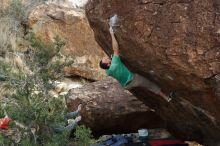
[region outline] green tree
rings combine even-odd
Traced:
[[[50,127],[52,123],[56,123],[65,124],[66,121],[64,116],[66,113],[66,107],[64,102],[62,98],[58,99],[51,97],[49,92],[53,87],[52,85],[55,78],[55,74],[59,71],[61,71],[65,64],[59,62],[51,63],[51,58],[55,57],[60,55],[60,49],[66,44],[60,39],[55,39],[55,42],[50,44],[46,44],[35,38],[33,34],[29,34],[28,39],[30,42],[30,49],[26,52],[25,59],[30,70],[30,72],[26,73],[19,70],[17,71],[13,71],[15,70],[11,64],[0,60],[2,67],[0,70],[1,74],[1,83],[5,85],[9,89],[14,91],[13,94],[4,94],[5,98],[1,102],[1,112],[6,111],[10,118],[12,118],[15,122],[21,123],[20,126],[12,125],[12,129],[17,127],[21,133],[21,142],[17,145],[63,145],[67,144],[68,140],[68,133],[58,134],[54,134]],[[9,136],[9,141],[13,142]],[[51,56],[51,50],[53,53]]]

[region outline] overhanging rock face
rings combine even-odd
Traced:
[[[119,22],[115,30],[116,37],[119,43],[122,60],[125,62],[129,69],[142,75],[149,78],[160,86],[167,93],[174,89],[177,92],[178,96],[170,105],[160,98],[146,91],[140,89],[136,89],[132,92],[147,105],[156,110],[164,120],[168,122],[168,129],[180,138],[195,140],[206,145],[215,146],[220,139],[220,74],[220,0],[214,0],[145,0],[90,0],[86,7],[86,12],[91,26],[95,32],[95,36],[97,41],[109,56],[112,53],[110,36],[108,32],[108,26],[107,19],[114,14],[118,14]],[[142,99],[143,95],[147,96],[155,96],[155,98]]]

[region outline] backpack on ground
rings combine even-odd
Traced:
[[[120,146],[124,144],[128,143],[128,141],[124,136],[120,135],[116,135],[107,140],[99,144],[98,146]]]

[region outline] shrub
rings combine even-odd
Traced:
[[[0,42],[0,56],[4,56],[4,55],[7,51],[12,52],[16,50],[17,48],[17,41],[19,37],[23,37],[21,35],[22,30],[19,22],[13,19],[5,17],[0,19],[0,35],[1,33]]]
[[[88,146],[94,142],[92,135],[92,133],[90,129],[85,127],[84,125],[80,126],[77,126],[76,129],[75,134],[74,132],[75,138],[75,142],[77,146]]]
[[[46,50],[48,49],[46,44],[36,40],[38,39],[31,35],[32,43],[30,40],[30,46],[34,46],[26,53],[26,57],[27,65],[30,67],[31,73],[19,72],[21,71],[15,72],[12,65],[8,62],[0,60],[2,67],[0,71],[2,78],[0,82],[9,88],[14,90],[14,94],[5,94],[5,99],[1,101],[1,114],[5,110],[10,117],[21,125],[21,126],[12,125],[13,130],[17,129],[21,132],[20,136],[20,140],[18,144],[23,146],[28,145],[63,145],[67,144],[68,140],[68,133],[57,134],[53,132],[50,128],[52,124],[58,123],[64,125],[66,121],[65,117],[66,111],[66,107],[64,102],[62,98],[57,99],[50,96],[49,91],[52,87],[53,79],[53,74],[56,73],[57,67],[54,69],[52,64],[50,62],[51,57],[59,56],[61,47],[63,47],[64,43],[62,43],[61,39],[55,39],[56,41],[48,46],[54,51],[53,55],[49,54],[51,52],[45,51],[42,55],[43,48]],[[17,143],[12,137],[16,135],[16,132],[10,137],[3,137],[7,140],[3,141],[5,145],[9,143]],[[60,71],[64,65],[60,64]],[[56,45],[61,44],[63,45]]]
[[[22,21],[25,11],[25,7],[22,3],[21,0],[12,0],[9,7],[5,10],[4,10],[2,15],[5,16],[10,17],[8,18],[12,18],[19,21]]]
[[[10,51],[11,52],[16,50],[17,48],[17,41],[18,39],[23,37],[22,28],[21,24],[22,18],[24,14],[24,7],[21,2],[20,0],[13,0],[10,5],[6,10],[2,10],[2,11],[0,14],[0,35],[1,33],[0,42],[0,56],[4,56],[4,54],[8,51]]]

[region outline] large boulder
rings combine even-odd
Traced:
[[[90,127],[95,135],[107,134],[118,133],[137,132],[137,129],[145,127],[146,128],[151,128],[164,127],[165,124],[157,114],[155,114],[154,110],[146,106],[129,92],[125,90],[114,80],[108,79],[96,82],[89,83],[79,88],[71,89],[66,99],[68,108],[70,111],[74,111],[81,102],[82,106],[82,110],[81,112],[82,120],[81,124],[85,124],[86,126]]]
[[[100,58],[104,56],[104,53],[100,47],[96,42],[94,38],[93,32],[88,23],[87,19],[86,19],[84,10],[80,9],[73,8],[63,7],[53,4],[41,4],[33,9],[30,14],[28,20],[28,27],[30,27],[36,35],[40,39],[45,42],[52,42],[57,35],[61,38],[65,40],[66,44],[64,48],[61,51],[64,55],[69,56],[74,60],[74,62],[71,67],[65,68],[65,74],[69,76],[81,76],[89,79],[96,80],[103,78],[103,72],[98,66]]]
[[[219,104],[220,100],[220,10],[220,0],[151,0],[90,0],[86,7],[86,12],[91,26],[95,33],[96,40],[100,45],[109,55],[112,53],[110,36],[108,30],[108,24],[107,19],[114,14],[118,14],[119,20],[118,25],[115,29],[115,34],[119,44],[122,59],[131,71],[136,72],[150,79],[156,83],[167,93],[172,90],[176,90],[178,97],[171,103],[167,103],[160,98],[148,92],[137,88],[133,93],[147,105],[155,110],[164,120],[168,122],[167,128],[175,135],[184,139],[195,140],[206,145],[215,146],[220,139],[220,108]],[[152,95],[155,99],[147,98],[143,99],[144,95]]]

